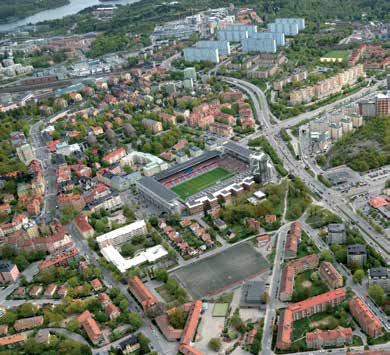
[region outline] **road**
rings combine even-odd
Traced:
[[[40,216],[43,216],[47,213],[55,210],[56,204],[56,179],[55,168],[52,164],[50,154],[46,147],[43,143],[41,139],[41,129],[45,124],[45,120],[41,120],[30,127],[30,135],[29,140],[32,147],[34,151],[36,159],[40,161],[42,169],[46,184],[46,189],[44,197],[43,206]]]
[[[296,161],[287,147],[284,141],[278,136],[280,123],[273,126],[270,119],[271,115],[267,101],[264,99],[264,95],[260,89],[254,85],[243,80],[223,77],[228,83],[246,92],[254,102],[254,106],[256,114],[263,124],[263,130],[252,134],[241,141],[242,144],[248,144],[249,140],[259,136],[265,136],[273,147],[278,155],[282,160],[286,169],[292,174],[301,178],[309,188],[320,195],[324,206],[338,215],[342,215],[347,222],[354,222],[360,230],[362,235],[369,244],[375,243],[376,248],[388,262],[389,261],[390,243],[384,236],[374,231],[370,225],[362,218],[354,212],[349,203],[341,193],[326,187],[320,182],[311,176],[304,168],[303,162]],[[285,121],[292,122],[298,122],[293,118]],[[312,115],[314,118],[314,113],[307,113]],[[304,120],[301,116],[300,120]]]
[[[262,345],[262,349],[267,353],[272,353],[271,346],[272,348],[272,343],[273,325],[276,319],[276,309],[278,308],[278,304],[279,284],[282,270],[281,266],[283,262],[284,254],[284,247],[287,233],[290,227],[290,224],[284,224],[279,230],[276,236],[275,251],[275,256],[269,290],[270,301],[268,303],[264,320],[263,334]]]
[[[263,125],[263,130],[252,134],[241,141],[242,144],[247,145],[250,139],[260,136],[265,136],[283,162],[289,173],[301,178],[309,188],[317,193],[321,197],[321,201],[324,206],[338,215],[342,216],[349,222],[353,221],[359,227],[366,242],[371,245],[375,243],[376,248],[388,261],[390,245],[387,239],[372,230],[371,226],[353,211],[350,205],[340,193],[324,186],[307,172],[303,163],[295,160],[285,143],[279,136],[280,128],[289,127],[296,125],[305,120],[313,118],[324,110],[329,110],[340,104],[340,101],[334,103],[315,111],[306,113],[281,122],[276,121],[272,116],[265,95],[259,88],[252,84],[245,81],[232,78],[223,77],[223,79],[231,85],[235,86],[248,95],[254,104],[255,115]],[[272,325],[275,318],[275,304],[278,297],[278,287],[281,271],[280,267],[281,261],[283,237],[284,233],[280,230],[278,234],[279,237],[276,246],[276,253],[273,272],[270,287],[270,303],[267,309],[264,323],[264,327],[262,343],[265,351],[272,353],[271,345],[272,337]],[[378,316],[385,327],[388,328],[387,317],[380,312],[371,301],[367,299],[364,288],[352,282],[352,278],[348,271],[339,266],[340,270],[346,277],[347,285],[365,300],[374,313]],[[309,232],[321,251],[328,248],[326,244],[318,238],[318,235],[309,230]],[[361,91],[355,95],[362,95]],[[344,349],[341,353],[345,353]]]

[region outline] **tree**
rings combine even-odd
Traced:
[[[353,275],[353,282],[356,283],[361,283],[365,276],[364,270],[360,269],[358,269],[358,271],[357,269]]]
[[[75,319],[71,319],[66,325],[66,329],[67,329],[72,332],[76,332],[80,327],[80,326],[79,322]]]
[[[149,223],[154,227],[156,227],[158,224],[158,220],[157,216],[154,215],[149,218]]]
[[[208,348],[213,351],[216,352],[218,352],[221,348],[222,344],[220,339],[218,338],[211,338],[209,342],[208,343]]]
[[[128,321],[131,327],[133,332],[136,331],[142,326],[143,322],[139,314],[137,313],[130,313],[128,316]]]
[[[135,247],[130,243],[126,243],[121,246],[121,254],[125,257],[132,257],[134,255],[135,251]]]
[[[148,354],[150,351],[149,345],[150,341],[143,333],[139,333],[138,336],[138,341],[140,345],[140,349],[142,354]]]
[[[19,309],[19,313],[22,318],[25,318],[34,316],[36,312],[36,306],[29,302],[26,302],[21,305]]]
[[[269,302],[269,296],[267,292],[263,292],[260,299],[261,301],[261,303],[266,304]]]
[[[128,299],[124,298],[119,302],[119,307],[122,312],[126,312],[128,308],[128,304],[129,305],[127,300]]]
[[[12,326],[18,318],[16,313],[10,310],[7,310],[5,314],[0,318],[0,324],[7,324],[8,326]]]
[[[159,269],[155,272],[155,276],[156,280],[166,283],[168,279],[168,272],[164,269]]]
[[[385,298],[385,293],[383,288],[379,285],[370,285],[368,289],[368,294],[374,301],[377,305],[381,306],[384,304]]]
[[[168,315],[169,324],[174,328],[177,329],[184,329],[185,324],[188,316],[188,313],[186,312],[181,308],[176,308],[175,310]]]
[[[330,250],[328,249],[326,249],[322,251],[320,255],[320,259],[324,261],[331,262],[333,261],[333,256]]]

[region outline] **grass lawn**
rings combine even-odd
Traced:
[[[201,240],[201,239],[194,235],[190,229],[186,229],[181,232],[181,235],[184,241],[188,243],[190,247],[198,248],[199,247],[205,243]]]
[[[315,254],[319,253],[319,251],[312,240],[310,239],[306,233],[307,232],[302,231],[302,234],[301,241],[298,246],[297,254],[297,258],[300,258],[311,254]]]
[[[225,317],[228,311],[229,305],[228,303],[215,303],[213,309],[212,317]]]
[[[184,182],[171,188],[171,190],[178,194],[182,199],[185,199],[221,181],[225,180],[234,175],[234,173],[230,172],[223,168],[219,167],[214,169],[201,175]]]
[[[329,290],[326,284],[321,280],[311,281],[310,276],[316,270],[308,270],[296,276],[295,279],[294,290],[292,298],[294,302],[302,301],[303,300],[326,292]]]
[[[292,340],[296,340],[304,336],[308,332],[313,330],[317,328],[326,329],[335,329],[339,325],[339,321],[332,315],[325,313],[319,313],[310,317],[299,320],[294,322],[293,327]]]
[[[338,58],[347,59],[351,52],[350,50],[333,50],[326,53],[327,54],[323,57],[328,58]]]

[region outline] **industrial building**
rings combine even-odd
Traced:
[[[219,52],[219,55],[229,56],[231,54],[230,43],[227,41],[210,41],[204,40],[196,43],[195,46],[198,48],[206,48],[213,49],[217,48]]]
[[[185,61],[189,62],[193,62],[208,61],[217,64],[219,63],[219,52],[218,48],[204,48],[192,47],[188,47],[184,49],[184,57]]]
[[[241,41],[242,47],[243,52],[250,52],[271,53],[276,53],[277,49],[276,40],[271,38],[265,39],[248,38]]]

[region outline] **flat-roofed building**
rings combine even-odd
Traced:
[[[373,285],[377,285],[381,286],[384,290],[385,292],[389,292],[390,290],[390,285],[389,270],[385,267],[375,267],[377,268],[372,268],[368,270],[368,282],[370,286]]]
[[[151,203],[165,212],[172,214],[181,212],[181,205],[178,200],[178,195],[174,192],[167,188],[152,177],[145,176],[136,182],[137,191],[142,195],[144,199]]]
[[[328,230],[327,239],[327,243],[330,244],[336,243],[337,244],[344,244],[346,239],[346,235],[345,226],[343,223],[332,223],[327,226]]]
[[[357,245],[348,245],[347,248],[347,262],[349,266],[355,263],[361,265],[361,266],[365,264],[367,260],[367,256],[366,249],[365,245],[359,244],[355,244]]]
[[[144,220],[139,220],[120,228],[114,230],[100,236],[96,238],[96,240],[100,248],[103,248],[109,245],[117,245],[125,242],[131,238],[135,236],[143,235],[147,233],[147,229],[146,224]]]

